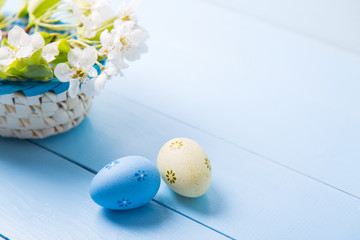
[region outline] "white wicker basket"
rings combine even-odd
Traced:
[[[0,136],[6,137],[27,138],[25,139],[36,138],[43,138],[67,131],[76,126],[84,119],[92,104],[93,97],[88,97],[83,94],[79,95],[75,98],[70,98],[67,93],[67,91],[57,95],[53,92],[49,91],[41,95],[27,97],[21,92],[14,93],[0,96]]]

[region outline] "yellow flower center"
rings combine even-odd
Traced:
[[[131,19],[129,15],[125,15],[122,19],[123,21],[127,21],[131,20]]]
[[[74,76],[73,74],[72,78],[79,78],[80,80],[80,81],[87,77],[87,74],[80,68],[73,68]]]
[[[124,37],[120,37],[120,41],[123,45],[124,47],[127,43]]]

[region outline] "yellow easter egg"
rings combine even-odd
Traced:
[[[157,163],[158,169],[163,180],[172,190],[181,195],[188,197],[198,197],[206,193],[206,192],[210,186],[211,180],[211,164],[203,148],[196,142],[187,138],[176,138],[165,143],[158,154]]]

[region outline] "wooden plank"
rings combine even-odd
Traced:
[[[116,158],[130,154],[142,154],[154,160],[161,145],[170,138],[181,135],[193,138],[203,145],[211,157],[214,169],[214,183],[207,195],[197,200],[182,199],[163,186],[157,200],[210,226],[237,237],[247,239],[359,239],[359,200],[353,197],[265,160],[215,138],[147,110],[109,93],[123,94],[233,142],[251,149],[353,193],[359,193],[358,159],[359,115],[357,110],[359,69],[360,60],[358,56],[279,29],[262,22],[199,2],[189,1],[154,1],[143,4],[139,20],[145,23],[153,38],[149,41],[151,51],[142,61],[134,64],[126,73],[130,81],[124,83],[113,80],[108,92],[97,100],[90,116],[80,127],[69,133],[43,141],[38,143],[95,169]]]
[[[360,9],[360,2],[355,0],[314,0],[293,1],[275,0],[271,1],[261,0],[250,1],[242,0],[210,0],[209,2],[217,4],[220,7],[225,7],[232,11],[236,11],[239,13],[252,16],[256,18],[276,25],[288,30],[298,32],[299,34],[306,35],[312,38],[354,51],[360,52],[360,36],[359,32],[353,30],[359,28],[360,17],[357,10]]]
[[[198,1],[155,0],[144,2],[139,11],[139,21],[144,23],[151,34],[149,45],[150,51],[140,62],[135,62],[125,72],[127,79],[114,79],[108,90],[114,89],[114,93],[123,95],[225,139],[231,142],[353,194],[360,196],[359,176],[360,162],[360,149],[357,144],[360,140],[360,112],[353,110],[358,108],[360,87],[360,60],[358,56],[280,29],[247,16]],[[16,6],[15,2],[11,1],[11,6]]]
[[[360,177],[358,173],[360,168],[360,111],[356,111],[360,102],[360,57],[355,55],[274,27],[270,25],[233,12],[196,1],[169,1],[153,0],[156,2],[144,2],[139,16],[151,33],[149,44],[149,53],[125,71],[126,79],[114,79],[108,90],[127,97],[236,144],[356,195],[360,197]],[[162,6],[161,14],[156,14],[158,5]]]
[[[0,138],[0,217],[0,232],[9,239],[48,239],[167,239],[171,238],[176,239],[206,238],[211,239],[229,239],[160,205],[153,202],[132,211],[107,211],[98,206],[93,202],[88,194],[88,190],[93,174],[77,166],[26,141]]]
[[[174,137],[183,136],[191,138],[199,142],[207,152],[212,163],[213,175],[213,182],[208,193],[199,199],[189,199],[176,195],[163,184],[155,199],[162,204],[166,205],[230,236],[241,239],[355,239],[360,237],[360,230],[358,226],[360,219],[360,200],[275,164],[230,144],[128,101],[118,96],[109,94],[104,94],[97,98],[88,118],[77,128],[67,133],[35,142],[97,171],[107,163],[119,157],[136,154],[146,156],[155,162],[159,150],[164,142]]]

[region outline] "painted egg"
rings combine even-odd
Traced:
[[[163,180],[172,190],[181,195],[188,197],[198,197],[204,194],[209,188],[211,181],[211,164],[203,148],[196,142],[187,138],[176,138],[167,142],[161,149],[158,155],[157,164],[160,174]]]
[[[131,209],[142,206],[152,200],[158,191],[160,184],[160,176],[158,170],[150,160],[140,156],[128,156],[116,160],[110,163],[98,172],[92,181],[90,187],[90,196],[97,204],[107,209],[122,210]]]

